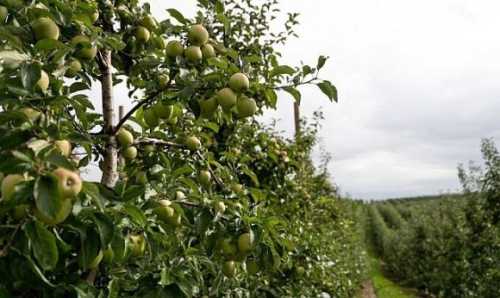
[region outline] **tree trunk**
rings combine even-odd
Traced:
[[[110,188],[114,187],[118,178],[117,165],[118,158],[117,151],[116,139],[114,135],[114,113],[113,90],[111,54],[111,50],[102,50],[102,64],[100,65],[101,77],[102,104],[104,123],[104,132],[107,138],[105,148],[103,173],[102,174],[101,183]]]
[[[294,118],[295,130],[295,134],[296,138],[298,138],[300,134],[300,106],[298,102],[294,101]]]

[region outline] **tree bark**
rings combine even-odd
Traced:
[[[294,101],[294,115],[295,133],[295,137],[298,138],[300,134],[300,106],[298,102]]]
[[[100,65],[101,77],[102,104],[104,123],[104,131],[106,138],[103,173],[102,174],[101,183],[110,188],[114,187],[117,181],[118,177],[117,165],[118,159],[116,139],[114,133],[114,113],[113,90],[112,70],[111,55],[111,51],[106,49],[101,52],[102,58]]]

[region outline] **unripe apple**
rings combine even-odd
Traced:
[[[77,73],[81,71],[82,67],[81,63],[76,59],[72,59],[68,64],[68,66],[65,75],[68,77],[74,77]]]
[[[133,19],[133,17],[126,5],[122,4],[116,8],[116,12],[118,13],[118,17],[119,16],[121,21],[126,24],[132,23]]]
[[[127,147],[133,144],[134,143],[134,139],[133,135],[129,131],[124,128],[121,128],[118,133],[117,135],[117,139],[121,146],[123,147]]]
[[[98,267],[101,262],[103,258],[103,251],[101,250],[99,250],[98,254],[95,258],[88,266],[89,269],[94,269]]]
[[[202,52],[199,46],[191,46],[187,48],[186,49],[184,53],[187,60],[194,63],[198,62],[202,60],[203,56]]]
[[[154,46],[159,49],[165,49],[166,45],[166,41],[165,40],[162,36],[154,35],[152,39]]]
[[[150,31],[154,31],[155,30],[157,26],[157,22],[156,21],[152,16],[148,15],[141,19],[141,22],[139,23]]]
[[[160,75],[158,78],[158,82],[160,87],[162,88],[166,88],[168,85],[170,79],[168,75],[164,74],[166,75]]]
[[[95,23],[99,18],[99,12],[100,11],[96,10],[94,12],[89,15],[91,16],[89,16],[92,23]]]
[[[181,56],[184,52],[184,48],[181,42],[176,40],[175,40],[168,42],[168,43],[166,47],[166,53],[169,57],[173,57],[174,58],[178,56]]]
[[[175,219],[175,209],[169,206],[161,206],[156,208],[152,211],[157,215],[158,219],[159,219],[165,222],[170,223]]]
[[[82,189],[82,182],[80,176],[76,173],[66,169],[62,168],[58,168],[51,173],[57,178],[58,182],[58,190],[63,198],[67,198],[74,197],[78,195]]]
[[[60,33],[59,27],[57,25],[54,21],[47,17],[41,17],[34,21],[31,25],[33,31],[37,40],[48,39],[58,40]]]
[[[246,267],[247,271],[250,275],[254,275],[258,273],[260,269],[258,263],[254,260],[250,259],[246,261]]]
[[[90,60],[94,59],[97,54],[97,48],[91,45],[90,40],[87,36],[83,35],[77,35],[72,38],[70,43],[74,47],[78,47],[78,52],[77,50],[76,56],[82,59],[86,60]]]
[[[137,41],[145,43],[150,39],[150,31],[146,28],[142,26],[138,26],[136,29],[135,34]]]
[[[211,174],[210,172],[206,170],[201,170],[199,176],[199,181],[202,185],[206,187],[210,186],[211,182]]]
[[[40,77],[40,78],[37,82],[37,86],[42,92],[46,92],[49,86],[50,82],[50,80],[48,74],[43,70],[41,70]]]
[[[144,148],[144,152],[148,154],[149,153],[155,152],[156,151],[156,147],[155,146],[150,144],[151,145],[146,145]]]
[[[176,194],[175,195],[177,200],[181,201],[185,199],[186,198],[185,194],[181,191],[176,191]]]
[[[122,152],[123,157],[129,160],[134,160],[137,156],[138,152],[136,147],[132,146],[128,147]]]
[[[252,116],[256,113],[257,109],[257,106],[255,100],[246,96],[241,96],[238,100],[237,105],[238,116],[239,118],[243,118]]]
[[[30,209],[30,205],[28,204],[20,204],[15,207],[13,211],[13,218],[16,220],[21,220],[25,218],[29,213]]]
[[[194,151],[198,150],[201,148],[201,144],[200,140],[197,137],[193,136],[189,136],[191,137],[187,137],[185,141],[185,145],[187,146],[189,150]]]
[[[22,175],[16,174],[11,174],[4,177],[1,184],[1,189],[2,199],[5,201],[11,199],[15,192],[15,185],[21,182],[26,180],[25,179]]]
[[[151,129],[156,127],[159,125],[159,121],[158,117],[155,113],[154,109],[152,108],[148,108],[150,109],[145,110],[143,116],[146,123]]]
[[[193,25],[190,29],[188,33],[188,38],[190,42],[194,45],[199,46],[201,46],[207,43],[209,38],[209,34],[208,32],[203,25],[197,24],[198,25]]]
[[[209,44],[206,44],[201,47],[203,58],[207,59],[211,58],[216,57],[216,53],[214,48],[213,46]]]
[[[20,110],[22,111],[21,112],[26,115],[26,116],[31,122],[35,122],[36,121],[40,118],[41,114],[42,113],[38,111],[31,108],[24,108]]]
[[[129,250],[131,253],[131,255],[136,257],[143,256],[145,251],[146,246],[146,242],[144,236],[142,235],[129,235],[128,238],[128,242]]]
[[[4,24],[8,16],[8,9],[4,6],[0,6],[0,23]]]
[[[142,172],[137,173],[136,178],[137,182],[141,184],[145,184],[149,181],[148,180],[146,172],[140,171]]]
[[[233,261],[227,261],[225,262],[224,262],[222,270],[224,275],[229,278],[235,277],[234,276],[236,272],[235,262]]]
[[[241,252],[246,253],[252,250],[254,245],[254,238],[253,233],[244,233],[240,235],[238,239],[238,250]]]
[[[54,144],[55,146],[63,156],[68,157],[69,157],[72,151],[72,146],[70,142],[66,140],[58,140],[54,142]]]
[[[63,199],[61,203],[62,203],[61,208],[56,215],[55,218],[48,217],[42,213],[37,209],[35,209],[34,214],[37,219],[43,222],[48,225],[56,225],[61,223],[65,221],[71,213],[72,211],[73,205],[72,200],[64,199]]]
[[[232,191],[236,193],[241,193],[243,190],[243,185],[241,184],[233,184],[231,187]]]
[[[237,96],[233,91],[232,89],[228,88],[223,88],[217,92],[217,99],[218,103],[225,111],[229,111],[232,107],[236,105],[237,101]]]
[[[173,112],[173,106],[171,105],[164,105],[163,103],[159,102],[152,107],[156,116],[161,118],[164,119],[168,119],[172,116]]]
[[[229,86],[233,91],[237,92],[241,92],[245,91],[250,88],[249,87],[250,85],[248,77],[245,74],[241,73],[236,73],[231,76],[231,77],[229,81]]]
[[[211,97],[211,98],[204,100],[200,100],[199,103],[201,112],[200,115],[205,118],[209,119],[213,117],[215,112],[217,109],[218,105],[217,101],[215,97]]]
[[[223,214],[225,212],[226,208],[226,207],[224,203],[225,202],[218,201],[214,203],[214,208],[217,213]]]
[[[296,269],[298,275],[301,276],[305,273],[305,268],[301,266],[298,266]]]

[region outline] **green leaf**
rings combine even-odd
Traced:
[[[138,225],[142,227],[145,226],[147,219],[143,212],[137,207],[133,205],[127,204],[123,206],[123,211],[128,214],[133,221]]]
[[[20,73],[21,77],[21,81],[23,85],[23,87],[29,90],[33,89],[33,88],[41,77],[41,69],[40,65],[36,64],[24,64],[21,68]]]
[[[301,94],[296,88],[292,87],[285,87],[284,90],[293,96],[296,102],[300,104],[301,98]]]
[[[59,256],[55,236],[42,225],[36,221],[26,225],[25,229],[27,237],[29,238],[33,253],[39,265],[46,271],[54,269],[57,264]]]
[[[65,45],[61,42],[53,39],[45,39],[38,41],[35,46],[35,48],[39,51],[47,52],[56,49],[65,47],[63,46]]]
[[[286,74],[287,75],[292,75],[295,73],[295,69],[289,66],[285,65],[279,65],[271,70],[270,75],[272,77]]]
[[[174,18],[179,22],[182,24],[186,24],[188,23],[187,19],[177,10],[172,8],[171,9],[167,9],[167,12]]]
[[[105,215],[100,213],[96,213],[95,215],[94,213],[94,221],[96,224],[99,231],[100,238],[101,242],[101,247],[107,247],[110,242],[112,241],[114,232],[114,226],[112,221]]]
[[[105,210],[104,209],[105,198],[100,194],[99,188],[95,183],[87,182],[83,182],[83,186],[82,191],[91,198],[101,211]]]
[[[317,66],[318,71],[320,69],[324,66],[326,62],[329,58],[329,57],[324,56],[320,56],[318,59]]]
[[[34,195],[36,207],[37,209],[42,215],[51,219],[56,219],[62,207],[62,199],[58,190],[57,181],[55,177],[49,176],[41,176],[36,179],[34,190]]]
[[[88,229],[85,236],[81,238],[81,252],[79,257],[80,265],[86,270],[90,264],[94,261],[98,254],[100,249],[100,239],[98,233],[92,229]]]
[[[276,108],[277,100],[278,98],[276,92],[272,89],[266,89],[264,92],[266,99],[267,102],[271,107]]]
[[[325,80],[325,81],[322,82],[317,84],[317,85],[321,90],[330,100],[330,101],[335,100],[333,101],[338,102],[338,98],[336,86],[332,85],[330,81]]]

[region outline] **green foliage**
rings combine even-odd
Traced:
[[[361,242],[357,234],[358,226],[354,219],[358,206],[339,199],[325,172],[317,173],[309,157],[316,138],[318,123],[312,123],[297,140],[286,140],[255,122],[252,116],[276,105],[278,91],[285,90],[300,100],[299,86],[317,84],[330,100],[337,100],[335,86],[317,76],[328,58],[320,56],[316,66],[291,67],[280,64],[277,47],[294,35],[297,14],[290,14],[283,32],[270,32],[270,23],[278,12],[275,1],[264,1],[258,7],[250,1],[198,1],[199,12],[194,19],[187,19],[176,9],[168,9],[170,17],[162,21],[152,19],[149,4],[136,1],[1,1],[7,10],[5,20],[0,28],[0,172],[6,175],[17,174],[19,179],[3,187],[8,194],[0,202],[0,295],[19,297],[233,297],[291,297],[316,295],[325,292],[342,297],[350,297],[359,284],[364,266]],[[112,128],[107,113],[100,114],[89,97],[91,89],[101,86],[105,110],[113,86],[124,82],[136,106]],[[118,174],[117,183],[80,181],[80,173],[91,164],[98,164],[104,174]],[[218,91],[232,85],[238,101],[246,103],[244,111],[233,99],[222,108],[214,97]],[[254,236],[254,241],[248,249],[238,248],[238,237],[246,232]],[[207,45],[201,59],[191,59],[183,49]],[[243,73],[250,79],[242,84],[228,83],[235,73]],[[60,151],[56,141],[68,141],[70,154]],[[204,36],[187,36],[194,28]],[[111,71],[112,86],[105,84]],[[211,104],[208,109],[199,105],[207,101]],[[119,163],[110,148],[118,152]]]
[[[500,295],[498,284],[500,273],[500,257],[498,253],[500,245],[500,226],[498,222],[499,200],[500,155],[490,139],[482,142],[482,150],[485,163],[485,170],[472,165],[469,173],[460,166],[459,177],[464,184],[464,195],[448,195],[407,199],[400,199],[382,203],[372,203],[368,208],[373,224],[373,229],[370,234],[377,253],[383,259],[386,269],[409,285],[416,287],[423,292],[431,293],[439,297],[496,297]],[[400,220],[394,211],[390,211],[393,205],[406,220],[404,225],[397,224]],[[383,218],[376,213],[377,209],[386,214]],[[386,225],[397,227],[397,230],[389,230]]]

